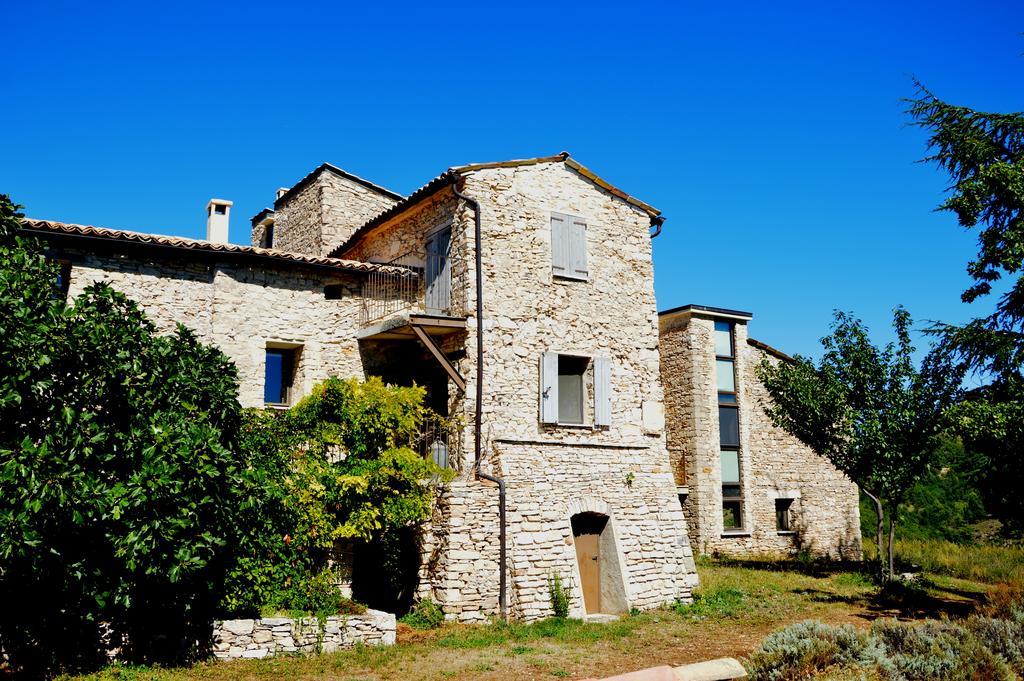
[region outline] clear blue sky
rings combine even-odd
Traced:
[[[814,353],[835,307],[853,310],[884,336],[892,306],[903,302],[917,318],[959,321],[989,311],[992,300],[967,307],[958,302],[976,237],[959,229],[952,215],[932,212],[943,196],[944,177],[916,161],[924,154],[922,131],[907,127],[900,98],[912,94],[912,74],[948,100],[990,110],[1024,110],[1024,2],[942,2],[909,3],[485,3],[135,3],[119,5],[6,2],[0,55],[6,98],[0,117],[5,140],[0,157],[0,192],[10,193],[34,217],[194,237],[203,236],[205,203],[212,195],[234,200],[231,240],[248,244],[248,217],[271,203],[276,187],[291,185],[324,160],[406,194],[451,165],[568,152],[610,181],[663,210],[669,220],[655,244],[659,307],[696,303],[754,311],[752,335],[790,352]]]

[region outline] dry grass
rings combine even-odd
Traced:
[[[364,648],[315,657],[209,663],[176,670],[112,667],[88,678],[97,681],[127,680],[190,681],[201,679],[338,679],[343,681],[401,679],[411,681],[586,678],[604,676],[659,664],[681,664],[725,656],[739,657],[753,650],[764,636],[780,626],[810,618],[832,623],[849,622],[863,626],[879,616],[932,616],[971,606],[987,587],[963,582],[940,584],[912,605],[881,599],[870,581],[850,568],[784,563],[702,561],[699,567],[702,583],[694,606],[661,609],[605,624],[587,624],[571,620],[549,620],[533,624],[447,625],[437,630],[402,634],[397,646],[386,648]]]
[[[1024,548],[1017,546],[1005,546],[994,544],[958,544],[941,540],[898,540],[896,544],[896,556],[901,561],[920,566],[931,575],[944,575],[989,584],[1013,584],[1024,585]],[[865,556],[872,559],[877,553],[877,548],[870,542],[865,542]]]

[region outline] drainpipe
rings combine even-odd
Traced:
[[[460,192],[458,187],[459,175],[452,174],[452,188],[454,195],[471,206],[475,217],[474,234],[475,256],[476,316],[476,384],[474,434],[474,470],[476,478],[498,483],[499,493],[499,605],[500,615],[503,620],[507,620],[507,587],[506,566],[507,558],[506,517],[506,488],[504,479],[484,473],[479,470],[482,458],[482,416],[484,377],[483,358],[483,295],[481,213],[480,205],[478,201]]]
[[[650,234],[650,238],[652,239],[660,235],[662,231],[662,226],[666,219],[664,216],[659,215],[651,218],[651,225],[656,230]]]

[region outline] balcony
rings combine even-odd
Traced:
[[[441,318],[461,318],[465,316],[463,300],[462,275],[453,276],[453,259],[447,255],[429,253],[425,255],[409,253],[386,263],[389,269],[370,272],[363,285],[360,323],[364,326],[375,324],[397,315],[409,316],[418,315]]]

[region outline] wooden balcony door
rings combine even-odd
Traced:
[[[451,246],[452,230],[449,226],[428,235],[426,243],[425,283],[425,313],[432,315],[446,316],[450,314],[452,297]]]

